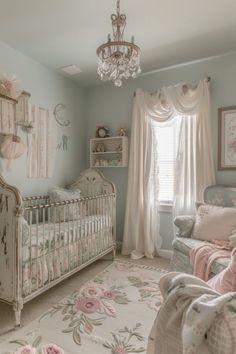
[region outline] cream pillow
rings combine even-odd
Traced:
[[[228,239],[232,232],[236,227],[236,209],[234,208],[214,206],[213,205],[204,204],[199,206],[197,213],[196,220],[191,237],[195,239],[210,241],[213,240],[224,240],[228,241]]]
[[[71,204],[69,205],[57,206],[53,208],[54,213],[51,215],[52,217],[53,222],[55,217],[55,222],[60,222],[72,220],[77,219],[78,215],[78,209],[77,204]],[[78,189],[73,189],[73,190],[56,187],[55,187],[50,191],[49,195],[51,203],[52,202],[57,202],[68,201],[72,199],[79,199],[82,192]]]

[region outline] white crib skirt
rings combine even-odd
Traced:
[[[32,225],[31,230],[31,236],[24,237],[24,242],[22,258],[23,260],[22,274],[23,296],[25,297],[33,292],[77,267],[100,253],[109,247],[113,244],[111,220],[108,216],[101,216],[96,215],[83,218],[83,222],[73,224],[73,228],[71,222],[66,222],[62,224],[46,224],[38,226]]]

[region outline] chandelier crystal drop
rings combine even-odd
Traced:
[[[134,37],[132,37],[131,42],[124,41],[123,37],[124,31],[126,24],[126,15],[120,13],[120,0],[117,0],[117,13],[111,15],[112,26],[113,32],[113,40],[109,34],[108,37],[108,41],[97,48],[98,63],[98,67],[97,71],[99,75],[101,80],[106,81],[113,81],[116,87],[122,86],[122,80],[130,77],[134,78],[141,73],[140,62],[140,48],[134,44]]]

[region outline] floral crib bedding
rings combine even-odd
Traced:
[[[69,221],[61,223],[48,223],[28,226],[27,222],[23,222],[22,237],[22,241],[23,245],[22,250],[22,273],[23,295],[24,297],[46,284],[48,282],[58,278],[64,274],[80,265],[103,251],[113,244],[112,229],[112,221],[110,215],[92,215],[82,217],[74,221]]]

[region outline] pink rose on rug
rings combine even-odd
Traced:
[[[19,348],[16,352],[15,350],[15,354],[36,354],[36,349],[32,347],[29,345]]]
[[[64,354],[64,350],[57,346],[58,345],[52,344],[48,344],[41,348],[40,353],[41,354]]]
[[[124,347],[120,345],[116,345],[118,346],[114,346],[112,349],[111,353],[114,354],[127,354],[127,353]]]
[[[101,297],[103,295],[104,289],[104,288],[99,285],[95,284],[90,284],[87,286],[82,288],[81,291],[82,294],[87,297]]]
[[[117,295],[113,292],[109,290],[105,291],[104,290],[103,296],[104,298],[113,300],[116,296]]]
[[[86,297],[84,296],[77,299],[75,304],[77,309],[83,312],[88,313],[93,313],[101,309],[101,302],[96,298],[90,297]]]

